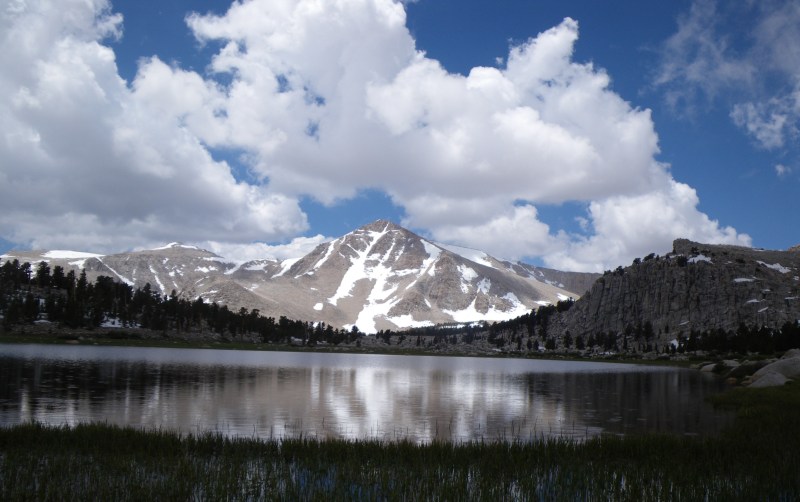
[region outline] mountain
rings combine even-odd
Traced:
[[[642,260],[635,260],[631,266],[607,273],[596,281],[590,290],[554,322],[553,332],[563,337],[568,331],[572,336],[586,336],[610,332],[619,334],[650,324],[655,340],[666,344],[680,335],[687,336],[693,330],[699,332],[713,330],[736,331],[741,324],[751,327],[779,328],[786,323],[798,323],[800,319],[800,249],[796,248],[786,251],[773,251],[725,245],[708,245],[680,239],[673,242],[673,252],[661,257],[651,255]]]
[[[368,334],[383,329],[395,329],[451,322],[462,323],[511,319],[540,306],[579,296],[590,287],[598,274],[572,273],[501,261],[479,251],[434,243],[388,221],[380,220],[319,246],[302,258],[281,261],[263,260],[236,263],[205,250],[175,242],[157,249],[109,255],[56,251],[10,252],[4,258],[31,262],[32,266],[43,260],[66,269],[85,269],[90,281],[100,275],[110,276],[133,286],[142,287],[148,282],[155,291],[167,294],[174,290],[180,296],[214,301],[234,309],[257,309],[264,315],[322,322],[338,327],[357,327]]]

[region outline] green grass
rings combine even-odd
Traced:
[[[800,491],[800,383],[772,389],[740,389],[717,398],[716,403],[737,410],[736,422],[719,436],[698,438],[666,435],[606,436],[580,442],[552,438],[531,443],[509,442],[434,443],[425,445],[399,442],[293,439],[280,441],[221,437],[215,434],[182,436],[162,429],[145,431],[99,424],[57,427],[28,424],[0,429],[0,499],[71,500],[223,499],[228,500],[705,500],[798,500]]]

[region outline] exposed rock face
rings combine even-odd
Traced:
[[[556,332],[562,334],[569,330],[572,335],[610,332],[623,333],[628,326],[635,327],[650,322],[657,340],[664,342],[675,339],[680,332],[687,336],[692,329],[702,331],[712,329],[736,330],[741,322],[751,326],[779,327],[787,322],[796,322],[800,317],[800,254],[787,251],[768,251],[734,246],[706,245],[680,239],[674,242],[674,251],[665,257],[654,257],[605,275],[597,280],[589,292],[582,296],[570,310],[556,320]]]
[[[366,333],[389,328],[394,329],[437,323],[505,320],[524,314],[536,307],[568,298],[577,298],[598,275],[565,272],[500,261],[479,251],[436,244],[388,221],[378,221],[318,247],[300,259],[281,261],[267,260],[233,263],[208,251],[175,243],[159,249],[103,256],[64,252],[39,252],[11,253],[7,256],[36,264],[41,260],[73,270],[84,268],[90,281],[104,274],[139,288],[149,283],[154,291],[169,295],[173,290],[180,296],[218,302],[236,310],[240,308],[257,309],[265,315],[312,321],[322,321],[337,327],[357,326]]]
[[[750,378],[750,387],[760,387],[779,386],[796,379],[800,376],[800,350],[796,349],[792,349],[783,355],[780,359],[769,364],[756,371]]]

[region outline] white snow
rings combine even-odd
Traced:
[[[159,288],[162,293],[166,293],[166,290],[160,280],[155,269],[154,269],[152,265],[150,265],[149,268],[150,272],[152,273],[157,284]]]
[[[760,303],[760,300],[756,299],[751,299],[744,303],[747,304]]]
[[[279,277],[284,275],[294,264],[298,262],[302,258],[294,258],[290,259],[287,259],[281,262],[281,270],[273,277]]]
[[[435,324],[430,321],[418,321],[414,320],[410,314],[405,314],[405,315],[393,317],[387,317],[387,320],[393,323],[400,328],[414,328],[432,326]]]
[[[471,268],[462,264],[457,267],[461,277],[460,286],[462,293],[468,293],[471,281],[478,277],[478,274]]]
[[[435,277],[435,266],[438,259],[441,254],[441,249],[438,247],[423,240],[422,243],[428,256],[423,262],[419,270],[413,270],[411,273],[421,276],[426,274],[431,277]],[[406,290],[410,289],[418,282],[419,277],[406,286]],[[403,273],[396,273],[396,275],[407,275],[404,270]]]
[[[713,263],[711,259],[708,257],[704,255],[701,254],[688,259],[688,263],[693,264],[701,262]]]
[[[130,286],[134,286],[135,285],[134,281],[131,280],[123,276],[107,264],[103,262],[101,257],[97,257],[98,260],[102,263],[113,273],[121,280],[125,283]]]
[[[235,261],[227,260],[219,262],[224,266],[230,266],[230,268],[224,271],[224,275],[232,275],[243,267],[242,266],[250,261],[243,260]]]
[[[760,261],[756,262],[766,267],[784,274],[791,272],[791,269],[784,267],[780,264],[779,263],[773,264],[768,264],[764,262]]]
[[[87,259],[83,259],[79,260],[73,261],[68,262],[69,265],[74,266],[80,269],[81,269],[85,268],[85,263]]]
[[[313,270],[318,270],[328,259],[331,255],[335,247],[335,241],[331,241],[328,245],[325,255],[313,266]]]
[[[485,252],[469,248],[445,244],[437,243],[435,244],[439,247],[445,249],[453,253],[473,262],[489,267],[495,268],[490,260],[491,257],[485,253]]]
[[[470,282],[478,277],[478,274],[471,268],[463,264],[458,266],[458,269],[460,273],[462,278],[466,281]]]
[[[513,294],[509,294],[504,297],[513,303],[516,299],[515,307],[505,311],[498,309],[493,306],[488,309],[486,313],[481,313],[476,310],[476,297],[469,306],[462,310],[457,311],[449,310],[443,310],[443,313],[450,315],[455,322],[472,322],[481,319],[489,321],[502,321],[512,319],[520,316],[529,312],[528,308],[521,304]]]
[[[542,300],[538,300],[540,301],[535,301],[535,303],[541,306],[546,306],[551,305],[551,302]]]
[[[491,288],[491,282],[490,280],[486,278],[482,278],[479,282],[477,287],[479,291],[485,294],[489,294],[489,292]]]
[[[323,305],[320,301],[320,303],[316,303],[313,308],[315,309],[313,310],[319,311],[323,310]]]
[[[369,232],[367,246],[363,251],[353,249],[357,254],[355,258],[351,258],[351,265],[346,271],[335,293],[326,301],[335,306],[340,299],[350,296],[356,283],[362,280],[375,281],[363,307],[357,318],[355,323],[363,333],[376,333],[375,316],[385,316],[395,303],[387,300],[396,292],[398,286],[389,284],[389,280],[392,276],[391,268],[387,267],[380,261],[372,266],[367,266],[367,261],[380,255],[373,256],[372,250],[377,242],[388,233],[388,228],[380,232]]]
[[[193,246],[187,245],[177,242],[173,242],[163,246],[150,249],[152,251],[156,251],[169,249],[174,248],[180,248],[196,250],[200,250],[200,248]]]
[[[215,269],[214,268],[208,267],[196,267],[195,271],[200,272],[207,274],[211,271]]]
[[[560,293],[558,293],[557,296],[560,301],[567,301],[571,299],[572,298],[568,296]]]
[[[98,254],[81,252],[65,250],[52,250],[47,252],[42,255],[44,258],[57,259],[78,259],[99,258],[105,255]]]
[[[769,307],[765,307],[760,309],[759,308],[758,313],[761,313],[769,309]]]
[[[426,271],[429,276],[434,277],[435,275],[435,264],[439,257],[441,253],[441,249],[438,247],[427,242],[423,240],[422,242],[426,252],[430,256],[423,261],[422,268],[421,266],[422,271]]]
[[[101,327],[106,328],[119,328],[126,327],[122,322],[122,321],[117,318],[107,318],[101,323]],[[141,326],[137,323],[129,323],[127,327],[133,327],[137,328]]]
[[[736,283],[743,283],[752,282],[756,279],[752,278],[735,278],[734,281]]]

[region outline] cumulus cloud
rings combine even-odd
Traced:
[[[660,66],[653,83],[663,89],[668,100],[679,111],[692,111],[701,101],[700,97],[707,98],[707,105],[718,100],[730,107],[730,116],[734,123],[745,131],[760,146],[768,150],[784,148],[788,143],[797,141],[800,115],[800,3],[771,0],[756,2],[717,2],[713,0],[694,0],[689,12],[679,19],[677,31],[664,43]],[[748,29],[746,39],[731,26],[748,18]]]
[[[0,233],[9,240],[37,247],[65,247],[109,251],[173,240],[224,239],[284,239],[304,230],[308,224],[295,199],[263,187],[236,182],[227,163],[215,161],[204,144],[214,142],[213,114],[220,95],[213,86],[192,73],[172,71],[155,58],[146,63],[130,87],[118,74],[114,53],[104,42],[122,33],[122,20],[104,0],[81,1],[71,0],[60,2],[17,2],[6,5],[0,15],[0,63],[4,69],[0,77],[0,156],[3,167],[0,173]]]
[[[553,267],[565,269],[587,269],[586,264],[591,263],[590,258],[598,253],[598,249],[603,249],[607,265],[629,261],[631,256],[644,256],[657,249],[647,244],[654,242],[670,242],[676,235],[700,242],[716,242],[747,246],[752,244],[750,237],[736,232],[732,227],[723,227],[696,208],[699,202],[695,189],[685,184],[669,180],[667,190],[632,196],[623,195],[592,202],[589,210],[596,233],[588,238],[572,240],[566,247],[547,257],[547,263]],[[603,267],[598,264],[593,271],[601,271]],[[664,252],[671,247],[661,247]]]
[[[212,250],[246,256],[277,251],[264,245],[238,248],[254,241],[285,241],[308,228],[297,199],[307,195],[329,205],[370,188],[385,192],[406,212],[406,224],[426,231],[436,239],[481,248],[500,257],[542,256],[547,263],[575,269],[599,268],[650,251],[666,250],[675,237],[696,237],[706,241],[746,243],[749,239],[699,213],[695,191],[673,180],[667,166],[657,161],[658,139],[649,110],[637,109],[610,89],[610,78],[603,69],[572,59],[580,28],[571,18],[513,48],[498,68],[475,67],[466,75],[450,73],[418,49],[406,26],[404,4],[390,0],[282,0],[234,2],[224,15],[189,15],[186,22],[199,42],[219,44],[205,76],[153,58],[142,61],[135,79],[128,84],[120,78],[106,39],[121,35],[121,20],[104,0],[70,1],[69,7],[43,0],[34,8],[20,2],[3,13],[2,63],[13,70],[0,75],[2,122],[5,139],[0,154],[15,163],[3,171],[1,233],[11,240],[42,246],[58,245],[100,249],[167,241],[208,242]],[[536,206],[567,201],[587,202],[586,227],[594,234],[573,237],[540,221]],[[258,185],[236,180],[227,164],[214,159],[210,148],[243,150]]]

